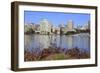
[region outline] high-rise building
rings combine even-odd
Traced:
[[[71,20],[69,20],[67,24],[67,29],[70,31],[74,30],[73,29],[73,21]]]
[[[67,23],[67,24],[64,29],[64,33],[66,34],[67,32],[74,31],[75,33],[74,24],[72,20],[69,20]]]
[[[42,34],[51,34],[51,23],[46,19],[42,19],[44,20],[40,21],[40,27],[39,27],[41,35]]]

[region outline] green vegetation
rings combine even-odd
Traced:
[[[77,30],[76,28],[76,31],[69,31],[66,33],[64,34],[66,35],[70,35],[83,33],[90,33],[90,30],[86,29],[88,30]]]
[[[62,53],[57,53],[59,54],[55,54],[49,55],[49,56],[44,59],[46,60],[60,60],[65,59],[65,55]]]
[[[32,29],[30,29],[27,31],[23,33],[28,34],[32,34],[36,32]]]

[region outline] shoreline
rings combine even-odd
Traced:
[[[26,34],[24,32],[24,35],[62,35],[60,36],[65,35],[75,35],[82,34],[86,34],[90,35],[90,33],[86,32],[88,33],[84,32],[86,33],[81,33],[69,34],[38,34],[34,33]]]
[[[85,59],[90,58],[90,53],[84,50],[82,51],[78,48],[74,48],[66,50],[64,49],[50,48],[46,48],[44,49],[40,52],[37,54],[33,51],[29,52],[31,51],[25,50],[24,55],[24,61],[39,61],[52,60],[64,60],[67,59],[65,60],[72,59]]]

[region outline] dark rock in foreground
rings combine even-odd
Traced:
[[[49,47],[51,48],[46,48],[42,50],[39,54],[37,54],[27,51],[25,51],[24,56],[24,60],[27,61],[36,61],[49,60],[58,60],[71,59],[85,59],[90,58],[90,53],[84,50],[85,51],[83,51],[78,48],[74,48],[65,50],[63,49],[57,48],[53,48]]]

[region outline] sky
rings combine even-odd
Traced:
[[[24,22],[25,24],[30,23],[34,23],[39,24],[42,19],[46,19],[54,25],[52,26],[59,26],[61,24],[67,25],[67,22],[70,20],[72,20],[74,24],[74,27],[81,26],[85,26],[83,25],[87,24],[88,21],[90,21],[90,14],[78,13],[71,13],[57,12],[49,12],[35,11],[24,11]]]

